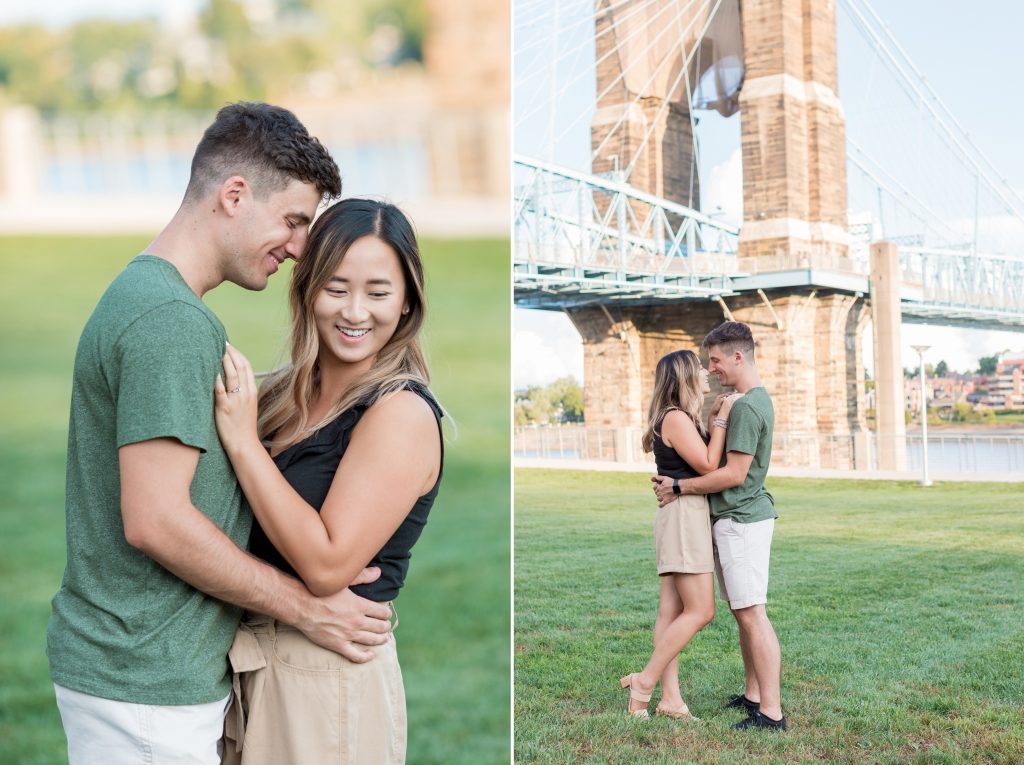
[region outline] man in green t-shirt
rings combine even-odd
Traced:
[[[754,341],[748,325],[730,321],[715,328],[705,339],[710,372],[716,374],[724,387],[732,387],[743,396],[734,402],[728,418],[725,450],[719,469],[699,477],[676,481],[659,475],[653,479],[660,505],[666,505],[680,494],[705,494],[709,496],[716,569],[722,598],[727,600],[738,625],[746,682],[744,693],[729,701],[726,706],[746,709],[750,716],[733,727],[740,729],[756,728],[786,730],[786,721],[781,711],[781,655],[778,639],[766,611],[770,549],[776,514],[773,497],[764,486],[771,455],[775,409],[760,379],[754,357]],[[721,402],[716,402],[711,415],[716,415]]]
[[[227,337],[223,326],[200,298],[226,280],[259,291],[284,260],[302,255],[309,225],[321,201],[341,194],[337,164],[290,111],[265,104],[241,103],[223,107],[195,150],[189,183],[180,209],[143,254],[132,260],[105,292],[82,332],[75,359],[70,420],[66,491],[67,564],[61,588],[55,596],[47,637],[48,658],[72,763],[219,762],[219,743],[230,687],[227,655],[243,608],[267,614],[299,628],[313,640],[358,662],[373,657],[367,647],[387,640],[389,609],[345,591],[327,598],[314,598],[300,583],[245,552],[252,518],[216,432],[212,396]],[[367,570],[357,582],[370,581],[380,573]]]

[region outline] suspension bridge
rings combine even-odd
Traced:
[[[753,326],[762,375],[776,400],[778,430],[846,437],[866,429],[862,337],[869,326],[874,335],[877,427],[895,447],[877,455],[881,468],[901,469],[899,441],[904,435],[900,322],[1024,331],[1024,201],[957,121],[868,0],[522,0],[515,7],[514,293],[517,306],[566,312],[583,339],[588,424],[628,427],[642,421],[655,361],[669,349],[698,345],[704,334],[727,317]],[[707,202],[716,151],[722,161],[723,136],[737,133],[742,167],[742,210],[724,211]],[[844,55],[856,47],[869,68],[839,82]],[[795,464],[816,465],[814,446],[783,457]],[[858,461],[851,438],[847,463]]]

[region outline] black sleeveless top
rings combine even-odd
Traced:
[[[659,475],[681,479],[697,477],[701,475],[694,469],[671,447],[665,444],[660,435],[659,430],[655,428],[653,442],[653,452]],[[704,433],[702,438],[707,445],[710,440],[710,434]]]
[[[328,493],[341,459],[349,444],[353,430],[368,406],[358,403],[311,436],[289,447],[272,459],[287,481],[306,502],[319,512]],[[443,437],[441,443],[441,464],[437,480],[428,493],[419,497],[398,529],[367,565],[381,568],[381,578],[371,583],[351,587],[352,591],[365,598],[378,602],[393,600],[402,586],[408,570],[412,547],[418,539],[426,523],[429,511],[438,493],[443,467]],[[258,521],[254,518],[249,547],[251,553],[292,576],[300,577],[269,540]],[[410,384],[408,388],[423,398],[431,408],[438,421],[439,437],[442,410],[430,392],[421,386]]]

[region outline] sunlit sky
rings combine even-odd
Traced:
[[[951,0],[904,0],[899,3],[871,2],[875,9],[932,87],[968,132],[976,145],[996,164],[1000,173],[1019,192],[1024,192],[1024,152],[1020,147],[1019,125],[1024,112],[1009,83],[1024,67],[1024,58],[1018,32],[1024,25],[1024,6],[1007,0],[974,5],[968,10],[962,2]],[[579,336],[563,313],[518,309],[514,310],[514,385],[543,384],[568,373],[582,380],[583,354]],[[943,358],[951,368],[966,371],[976,368],[978,358],[1007,350],[1024,352],[1024,333],[969,330],[908,324],[902,330],[903,365],[917,367],[917,355],[909,346],[920,344],[933,346],[925,360],[934,364]],[[715,134],[701,133],[702,151],[712,170],[704,176],[705,210],[721,204],[728,210],[741,196],[741,169],[738,148],[738,116],[725,121],[713,115]],[[841,57],[841,78],[873,76],[870,64],[853,56]],[[521,132],[515,144],[518,151],[535,136]],[[865,340],[867,367],[873,368],[870,335]]]

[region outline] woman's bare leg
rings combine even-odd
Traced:
[[[654,629],[654,640],[655,646],[667,627],[682,614],[683,605],[676,587],[673,574],[659,577],[661,581],[659,599],[659,607]],[[678,655],[667,666],[661,676],[661,685],[662,689],[660,706],[676,709],[683,705],[678,676]]]
[[[644,693],[652,691],[670,663],[675,659],[694,635],[711,621],[714,615],[714,590],[712,573],[700,574],[675,574],[671,575],[683,606],[683,612],[665,628],[656,642],[653,655],[642,671],[634,676],[634,688]]]

